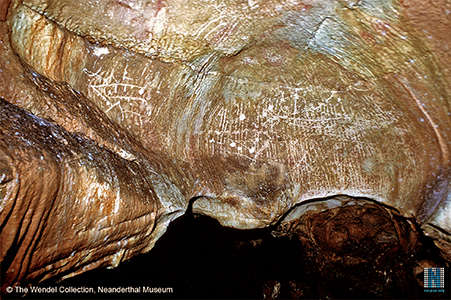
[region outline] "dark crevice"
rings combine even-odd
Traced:
[[[124,293],[120,294],[61,294],[29,295],[24,299],[90,299],[94,298],[113,299],[262,299],[264,294],[268,300],[272,294],[277,294],[277,299],[374,299],[378,298],[403,299],[432,298],[445,299],[449,296],[449,284],[445,294],[424,294],[420,285],[422,272],[413,273],[414,265],[402,264],[406,262],[428,260],[440,266],[447,266],[445,261],[439,259],[439,253],[429,238],[422,236],[421,246],[413,259],[401,259],[392,266],[383,269],[394,273],[390,275],[392,281],[383,293],[378,295],[371,290],[355,290],[351,283],[365,283],[365,274],[372,272],[372,268],[364,269],[360,265],[353,269],[344,269],[340,265],[329,264],[335,268],[320,272],[316,263],[308,258],[306,250],[298,240],[285,237],[275,237],[271,234],[272,228],[249,230],[240,230],[224,227],[212,218],[192,213],[192,199],[186,213],[171,223],[166,233],[149,253],[138,256],[121,264],[118,268],[93,270],[61,282],[50,280],[43,282],[40,286],[95,287],[151,287],[172,288],[174,292],[167,294]],[[371,282],[371,286],[379,285],[383,287],[385,282]],[[403,293],[406,289],[410,290],[409,294]],[[449,268],[447,268],[447,279],[449,278]],[[338,277],[333,274],[346,274]]]

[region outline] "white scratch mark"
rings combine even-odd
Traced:
[[[120,190],[118,190],[116,196],[115,203],[113,211],[114,214],[118,213],[120,205]]]
[[[110,53],[107,47],[95,47],[94,50],[94,55],[99,57],[103,55],[109,54]]]

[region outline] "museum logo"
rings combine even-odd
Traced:
[[[444,268],[424,268],[424,292],[435,293],[444,293],[445,291],[444,285],[445,279],[444,280],[445,275]]]

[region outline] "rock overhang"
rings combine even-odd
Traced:
[[[224,31],[224,45],[219,39],[198,51],[172,56],[163,52],[147,54],[132,42],[116,37],[102,31],[113,28],[97,26],[96,19],[89,19],[83,28],[77,21],[65,22],[64,14],[71,13],[66,7],[62,13],[51,16],[58,2],[24,1],[24,6],[16,6],[11,18],[13,46],[23,61],[40,74],[82,93],[113,123],[129,134],[159,162],[158,172],[165,172],[181,195],[176,202],[166,201],[166,207],[177,207],[174,211],[186,209],[188,201],[194,197],[198,198],[193,204],[194,210],[217,218],[224,224],[241,228],[263,227],[278,221],[289,209],[306,200],[344,194],[351,196],[373,198],[398,209],[407,217],[420,217],[420,222],[427,222],[440,202],[445,202],[449,179],[449,124],[446,82],[439,78],[441,73],[433,57],[423,56],[424,46],[405,28],[395,13],[400,8],[386,0],[381,7],[391,13],[384,16],[367,2],[328,5],[313,1],[282,22],[301,20],[308,10],[323,16],[312,32],[301,44],[303,30],[296,36],[292,33],[314,21],[315,17],[282,29],[262,22],[265,29],[259,40],[234,49],[235,38],[230,39],[230,52],[223,50],[232,31]],[[129,158],[134,152],[115,150]],[[123,10],[137,9],[130,1]],[[437,212],[437,219],[443,218],[444,209]],[[343,8],[337,16],[337,5]],[[40,41],[40,47],[35,47],[34,41]]]

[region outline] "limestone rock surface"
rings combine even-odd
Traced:
[[[15,0],[9,5],[7,22],[0,22],[0,94],[2,101],[0,148],[1,152],[0,219],[5,225],[0,232],[2,246],[0,258],[8,283],[57,275],[70,276],[102,264],[115,264],[133,255],[151,249],[170,221],[184,212],[192,200],[194,212],[214,217],[224,225],[242,229],[261,228],[283,221],[286,215],[301,217],[308,202],[341,195],[370,199],[398,210],[400,216],[415,219],[425,232],[435,238],[445,257],[451,257],[451,230],[450,167],[451,129],[449,31],[449,2],[428,0],[421,10],[417,1],[378,0],[374,1],[279,1],[121,0],[93,1]],[[75,236],[72,243],[63,242],[67,236]]]

